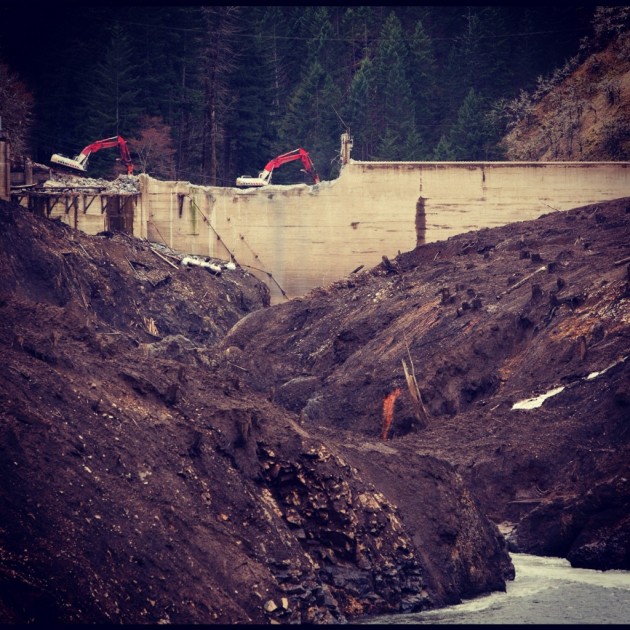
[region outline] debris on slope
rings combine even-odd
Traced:
[[[624,160],[630,159],[630,63],[628,55],[628,30],[620,34],[604,48],[590,54],[581,63],[568,64],[564,72],[556,73],[563,79],[545,89],[544,81],[533,95],[523,93],[510,104],[517,120],[503,141],[509,160],[543,160],[593,161]]]
[[[561,497],[578,499],[600,484],[622,488],[614,479],[630,475],[630,415],[628,379],[630,348],[630,197],[564,212],[554,212],[535,220],[455,236],[445,241],[423,245],[369,271],[350,277],[275,308],[272,315],[256,311],[237,323],[219,345],[226,353],[238,354],[253,386],[300,416],[308,430],[342,431],[374,441],[383,439],[383,403],[392,392],[399,390],[385,444],[392,449],[387,462],[429,453],[456,466],[494,521],[515,524],[529,511]],[[592,535],[617,537],[630,510],[627,497],[617,497],[623,507]],[[373,474],[376,486],[388,497],[390,490],[375,457],[353,462],[364,475]],[[600,557],[590,559],[596,566],[628,564],[627,545],[618,544],[618,559],[602,541]],[[419,415],[409,384],[409,369],[413,374],[422,398],[424,415]],[[553,391],[557,394],[524,411],[518,404]],[[401,503],[404,518],[418,517],[415,507]],[[578,544],[576,536],[592,526],[584,522],[571,535],[569,544]],[[543,528],[535,530],[539,538],[551,533]],[[594,510],[591,523],[602,513]]]
[[[384,494],[346,458],[340,442],[304,429],[292,414],[251,389],[243,355],[217,352],[216,345],[240,318],[270,312],[267,286],[238,268],[219,275],[202,266],[171,264],[170,252],[120,233],[88,236],[58,221],[41,218],[16,205],[0,201],[0,347],[4,358],[0,370],[0,473],[5,482],[0,489],[0,616],[8,622],[107,623],[341,623],[361,616],[420,610],[457,601],[465,594],[501,590],[514,573],[504,541],[450,465],[428,457],[414,461],[413,476],[423,479],[418,496],[404,498],[423,510],[430,504],[433,518],[420,524],[403,516],[391,493]],[[459,573],[454,581],[426,541],[456,563]],[[366,439],[343,436],[343,440],[363,449]],[[396,464],[407,473],[405,459]]]

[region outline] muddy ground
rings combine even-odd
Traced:
[[[183,255],[122,234],[87,235],[0,201],[0,432],[0,619],[7,622],[222,623],[336,623],[384,613],[424,610],[504,587],[514,574],[507,549],[566,557],[577,567],[630,569],[629,439],[630,435],[630,198],[547,215],[535,220],[467,234],[424,246],[288,303],[270,307],[268,288],[240,268],[182,266]],[[518,404],[553,392],[538,403]]]

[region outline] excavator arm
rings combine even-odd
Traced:
[[[87,168],[87,161],[91,154],[102,149],[117,147],[119,148],[120,155],[122,162],[126,165],[128,174],[133,174],[133,166],[126,141],[119,135],[114,137],[96,141],[87,146],[74,158],[69,158],[59,154],[54,154],[51,158],[51,162],[77,170],[85,172]]]
[[[310,174],[313,178],[314,184],[318,184],[320,180],[314,165],[307,151],[301,148],[299,148],[276,157],[269,161],[263,170],[259,173],[258,177],[253,177],[244,175],[236,179],[237,186],[255,187],[259,187],[267,185],[271,182],[271,176],[274,169],[286,163],[297,160],[301,160],[304,166],[304,171]]]

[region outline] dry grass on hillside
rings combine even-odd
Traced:
[[[613,41],[603,50],[590,55],[541,99],[521,95],[522,113],[520,120],[504,140],[508,159],[552,161],[557,160],[583,161],[624,160],[630,159],[630,38],[626,33]]]

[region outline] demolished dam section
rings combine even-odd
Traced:
[[[315,287],[326,286],[358,270],[370,267],[424,243],[440,241],[462,233],[536,218],[547,213],[624,197],[630,193],[628,162],[365,162],[348,160],[337,179],[313,185],[269,185],[262,188],[243,188],[201,186],[179,181],[161,181],[142,173],[136,178],[137,192],[90,189],[56,192],[57,199],[47,200],[46,213],[90,234],[105,230],[119,230],[164,245],[178,252],[238,263],[269,285],[272,305],[306,294]],[[98,195],[100,203],[90,203],[89,194]]]

